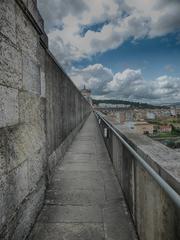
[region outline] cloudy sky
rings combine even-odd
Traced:
[[[49,38],[49,46],[52,52],[68,74],[78,87],[82,88],[84,84],[88,87],[92,89],[93,96],[97,98],[109,98],[133,100],[148,102],[171,102],[180,101],[180,0],[72,0],[38,0],[38,4],[41,14],[45,21],[45,28]]]

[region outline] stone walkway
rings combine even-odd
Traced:
[[[57,168],[46,194],[45,205],[30,236],[29,240],[101,240],[105,239],[110,240],[134,240],[136,237],[132,223],[125,204],[121,190],[115,175],[105,146],[99,129],[93,114],[91,114],[66,154],[63,161]]]

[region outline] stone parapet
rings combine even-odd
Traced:
[[[143,158],[146,163],[175,191],[177,195],[180,194],[180,154],[158,142],[154,141],[146,136],[141,135],[134,133],[130,130],[114,123],[110,118],[103,116],[112,128],[112,129],[101,119],[100,127],[104,136],[104,127],[108,133],[104,139],[109,153],[112,160],[115,171],[118,178],[135,225],[138,233],[141,240],[176,240],[180,239],[180,212],[178,207],[165,191],[147,171],[141,164],[127,147],[114,132],[114,131],[121,136],[124,141],[132,147],[139,156]]]

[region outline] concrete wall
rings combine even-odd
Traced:
[[[104,138],[107,147],[116,173],[123,191],[127,203],[139,236],[139,240],[176,240],[180,239],[180,211],[173,203],[162,189],[140,164],[136,160],[134,157],[111,130],[107,126],[102,120],[100,126],[103,134],[104,128],[108,128],[108,138]],[[127,129],[123,128],[118,125],[114,125],[109,118],[106,118],[114,129],[122,136],[124,140],[130,144],[161,177],[180,195],[180,153],[176,153],[176,152],[159,143],[152,140],[146,136],[139,135],[131,132]]]
[[[49,175],[57,163],[58,159],[63,156],[66,150],[70,143],[71,139],[70,135],[74,136],[77,131],[76,127],[86,118],[90,111],[90,106],[89,104],[77,89],[75,86],[63,71],[59,67],[51,56],[47,51],[46,53],[45,61],[46,77],[46,100],[47,98],[46,107],[46,121],[47,145],[48,167]]]
[[[43,29],[43,21],[38,12],[35,0],[0,0],[0,239],[6,240],[7,239],[20,240],[25,238],[34,222],[37,215],[42,206],[43,202],[47,179],[57,162],[62,157],[64,152],[70,143],[90,110],[90,107],[73,84],[58,65],[49,52],[47,48],[48,41]]]

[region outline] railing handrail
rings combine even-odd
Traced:
[[[111,125],[102,115],[102,114],[95,112],[96,116],[103,120],[107,126],[108,126],[123,144],[131,153],[135,158],[143,167],[153,178],[167,194],[169,197],[180,210],[180,195],[164,180],[152,167],[148,165],[146,161],[132,148],[123,138]]]

